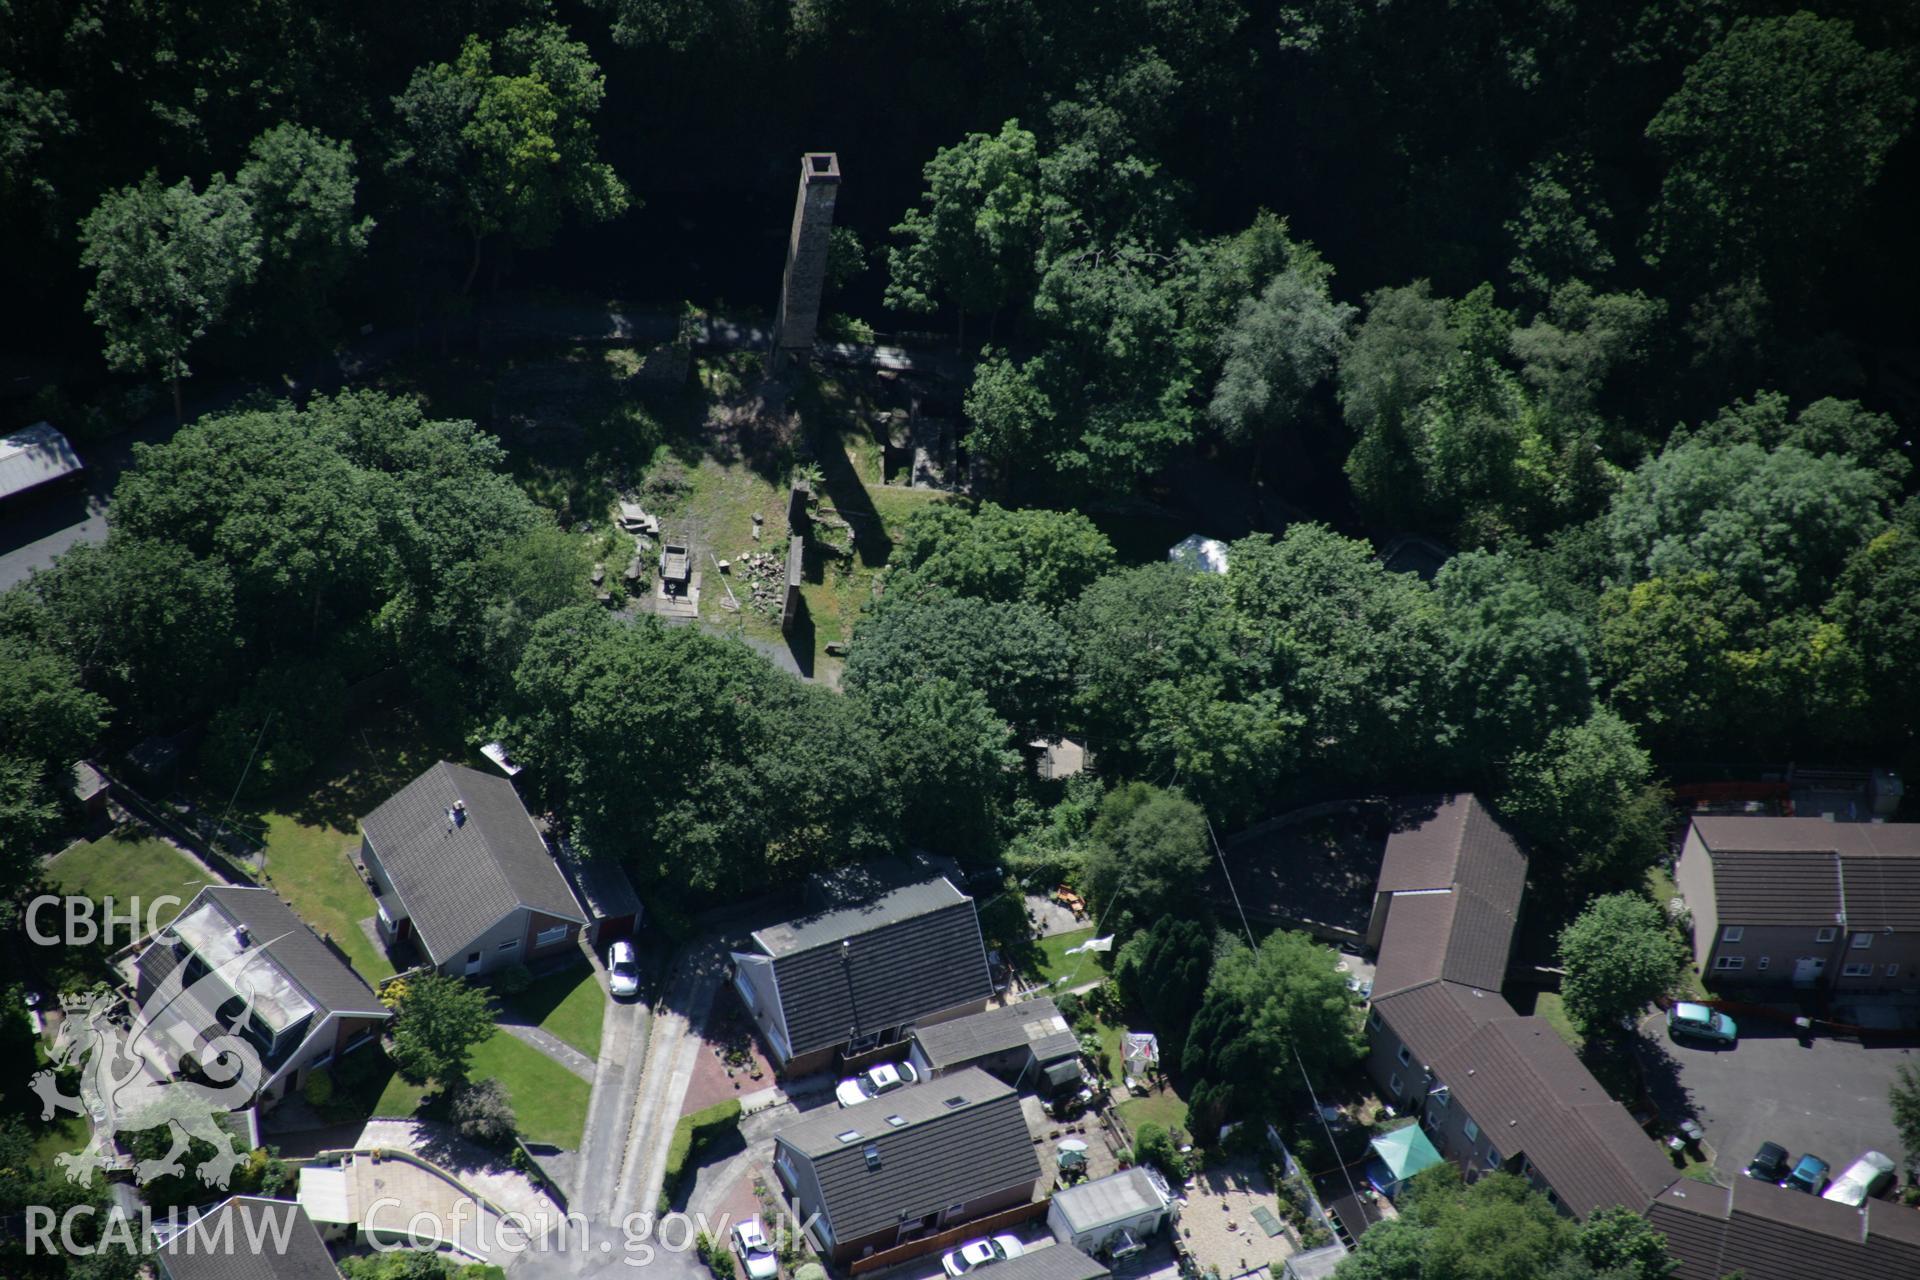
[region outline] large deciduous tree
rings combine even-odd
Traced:
[[[1064,608],[1092,582],[1114,566],[1114,552],[1105,535],[1083,514],[1040,509],[1010,510],[989,502],[972,511],[947,504],[923,507],[907,519],[890,562],[893,574],[889,590],[902,589],[901,574],[910,575],[912,584],[993,601],[1018,601],[1057,610]]]
[[[171,385],[177,417],[184,417],[182,382],[192,373],[187,358],[196,343],[224,318],[236,294],[255,277],[261,254],[259,238],[244,192],[218,174],[198,193],[187,178],[168,188],[151,172],[141,182],[109,193],[81,224],[81,266],[95,274],[85,307],[105,336],[107,361],[113,368],[154,374]]]
[[[997,715],[1013,726],[1021,741],[1058,735],[1062,727],[1070,670],[1069,644],[1064,629],[1044,607],[1020,601],[994,601],[929,591],[886,595],[856,628],[845,671],[846,688],[855,693],[890,685],[905,687],[942,677],[981,692]]]
[[[1741,19],[1687,71],[1683,83],[1647,125],[1647,136],[1666,157],[1668,165],[1647,246],[1655,263],[1699,268],[1710,285],[1756,276],[1766,284],[1799,292],[1817,281],[1828,254],[1842,239],[1877,181],[1887,155],[1910,126],[1914,108],[1910,62],[1894,50],[1868,50],[1855,39],[1851,23],[1802,11],[1788,16]]]
[[[1211,860],[1206,820],[1200,809],[1184,795],[1135,781],[1114,789],[1103,799],[1088,839],[1082,881],[1090,907],[1103,930],[1125,940],[1154,917],[1167,913],[1182,914],[1194,900]]]
[[[1667,849],[1667,792],[1655,781],[1651,755],[1641,746],[1631,725],[1610,709],[1597,706],[1585,720],[1555,728],[1537,748],[1520,750],[1507,765],[1507,785],[1497,798],[1500,811],[1520,829],[1535,852],[1531,867],[1539,888],[1563,896],[1603,889],[1627,889],[1638,885]]]
[[[405,978],[403,990],[395,1004],[391,1029],[393,1062],[403,1076],[416,1084],[431,1081],[453,1092],[466,1082],[473,1049],[496,1032],[491,1002],[487,992],[460,979],[435,972],[428,972]]]
[[[1597,897],[1559,934],[1559,957],[1566,970],[1562,993],[1568,1018],[1586,1035],[1613,1034],[1621,1025],[1674,987],[1687,960],[1685,947],[1660,906],[1639,893],[1623,892]]]
[[[466,232],[472,254],[461,291],[469,292],[479,271],[485,242],[496,235],[527,248],[545,246],[568,215],[600,222],[622,213],[631,202],[625,185],[601,156],[593,122],[604,95],[604,81],[585,44],[570,39],[563,25],[548,23],[513,28],[494,42],[470,35],[453,62],[420,67],[394,103],[397,135],[388,166],[423,203],[443,209]]]
[[[808,872],[884,851],[893,844],[897,823],[880,741],[862,703],[794,680],[744,645],[687,629],[667,629],[650,618],[630,623],[592,605],[552,612],[534,625],[517,670],[512,711],[499,728],[570,814],[579,843],[589,854],[628,861],[648,883],[703,894],[738,892],[740,885],[793,883]]]
[[[929,314],[945,304],[956,308],[962,347],[966,314],[991,315],[1031,291],[1039,248],[1042,213],[1037,139],[1016,120],[1006,120],[998,134],[974,133],[953,146],[940,149],[922,170],[926,190],[893,231],[899,242],[889,251],[888,304]]]
[[[1332,950],[1299,933],[1275,931],[1253,951],[1236,944],[1217,959],[1180,1061],[1190,1083],[1188,1098],[1192,1128],[1199,1133],[1213,1133],[1223,1122],[1276,1119],[1289,1114],[1311,1079],[1314,1090],[1323,1090],[1358,1060],[1361,1051],[1356,1008]]]
[[[246,198],[260,242],[262,263],[258,291],[260,307],[282,331],[303,335],[315,332],[330,294],[365,247],[374,219],[355,215],[357,182],[353,146],[294,123],[281,123],[255,139],[235,181]]]
[[[1209,418],[1235,443],[1256,445],[1272,430],[1293,425],[1303,411],[1309,394],[1334,371],[1358,309],[1332,300],[1329,290],[1330,269],[1295,264],[1270,280],[1258,296],[1246,299],[1219,342],[1225,359],[1208,407]]]

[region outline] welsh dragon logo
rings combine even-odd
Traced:
[[[55,1156],[69,1180],[84,1185],[111,1160],[113,1135],[168,1127],[170,1148],[161,1158],[138,1161],[133,1171],[138,1182],[184,1173],[183,1159],[193,1138],[210,1143],[216,1154],[198,1164],[198,1177],[211,1188],[224,1189],[243,1159],[218,1123],[218,1116],[249,1105],[265,1076],[257,1048],[232,1028],[244,1027],[254,1011],[256,984],[247,980],[247,970],[260,959],[259,951],[247,951],[187,983],[185,963],[176,966],[141,1005],[123,1014],[118,996],[96,994],[70,1007],[50,1053],[54,1066],[36,1073],[31,1085],[42,1100],[44,1121],[63,1110],[92,1117],[93,1135],[85,1147]],[[79,1095],[65,1094],[59,1086],[59,1068],[80,1068]],[[243,1001],[238,1015],[219,1019],[214,1012],[236,1000]]]

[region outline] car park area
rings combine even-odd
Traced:
[[[1920,1063],[1920,1051],[1910,1045],[1864,1045],[1860,1042],[1818,1037],[1804,1045],[1790,1034],[1777,1034],[1756,1019],[1741,1019],[1739,1043],[1730,1047],[1692,1039],[1671,1039],[1662,1014],[1643,1021],[1639,1049],[1649,1088],[1668,1125],[1690,1115],[1704,1127],[1721,1181],[1740,1176],[1763,1142],[1775,1142],[1788,1150],[1790,1163],[1809,1153],[1824,1159],[1837,1173],[1869,1149],[1899,1155],[1887,1092],[1901,1063]]]

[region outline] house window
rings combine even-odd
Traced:
[[[1397,1099],[1404,1094],[1404,1087],[1400,1077],[1396,1074],[1390,1074],[1390,1090]]]
[[[499,944],[498,950],[503,951],[509,951],[518,947],[519,943],[519,939],[512,939]]]
[[[1496,1147],[1490,1144],[1487,1153],[1489,1165],[1496,1168],[1502,1163],[1502,1156]]]
[[[1429,1091],[1429,1101],[1431,1108],[1444,1112],[1450,1103],[1450,1090],[1446,1085],[1441,1085]]]
[[[1837,930],[1833,927],[1819,929],[1816,939],[1818,943],[1831,943],[1837,937]]]
[[[1865,932],[1859,932],[1852,935],[1851,948],[1857,950],[1863,950],[1870,949],[1873,939],[1873,934]]]
[[[1744,928],[1740,926],[1729,926],[1723,930],[1722,941],[1726,943],[1738,943],[1742,941],[1744,934]]]
[[[1757,969],[1763,971],[1767,970],[1770,966],[1770,956],[1763,956],[1758,957],[1756,964]]]
[[[1477,1145],[1480,1137],[1480,1131],[1476,1123],[1469,1118],[1465,1121],[1464,1130],[1465,1136],[1469,1142]]]
[[[1377,1031],[1382,1028],[1382,1020],[1376,1008],[1369,1011],[1368,1020],[1368,1024],[1370,1028]]]
[[[1873,965],[1865,963],[1849,963],[1843,967],[1843,976],[1850,977],[1867,977],[1873,974]]]
[[[1715,970],[1738,970],[1744,968],[1745,961],[1744,957],[1733,956],[1731,957],[1723,956],[1716,958],[1714,965]]]
[[[1900,965],[1896,963],[1891,963],[1885,966],[1885,976],[1891,978],[1899,976]]]
[[[1397,1058],[1401,1065],[1410,1065],[1410,1052],[1406,1046],[1402,1045],[1397,1052]]]
[[[567,926],[563,924],[542,930],[535,935],[535,947],[544,947],[561,942],[568,936],[569,930]]]

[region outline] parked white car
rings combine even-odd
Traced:
[[[917,1073],[909,1063],[880,1063],[854,1076],[839,1081],[835,1093],[840,1106],[845,1107],[855,1106],[898,1088],[917,1082]]]
[[[748,1219],[733,1228],[732,1241],[734,1251],[740,1258],[750,1280],[772,1280],[778,1274],[778,1260],[757,1216]]]
[[[631,998],[638,994],[640,977],[635,949],[629,941],[623,939],[612,943],[608,953],[609,987],[611,994],[617,998]]]
[[[1863,1206],[1866,1200],[1891,1184],[1894,1178],[1895,1162],[1883,1153],[1869,1150],[1843,1172],[1824,1193],[1823,1198],[1855,1207]]]
[[[1015,1236],[1003,1234],[968,1242],[942,1256],[942,1264],[946,1274],[956,1280],[979,1268],[1000,1261],[1021,1256],[1025,1248]]]

